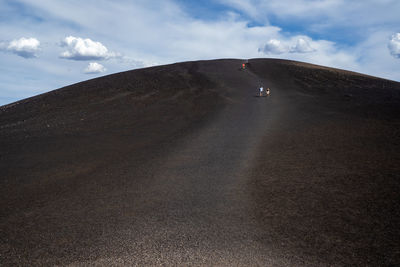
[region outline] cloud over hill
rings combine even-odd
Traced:
[[[96,62],[90,62],[88,66],[85,68],[84,73],[89,74],[95,74],[102,73],[106,71],[106,68],[102,65]]]
[[[301,38],[296,38],[292,40],[286,41],[281,41],[276,39],[272,39],[267,42],[264,47],[259,49],[259,52],[263,52],[266,54],[274,54],[276,55],[286,53],[308,53],[316,51],[317,50],[311,47],[313,46],[309,43],[313,41],[309,38],[305,37],[299,37]]]
[[[40,41],[35,38],[28,38],[22,37],[22,38],[12,40],[12,41],[8,42],[4,42],[0,44],[0,48],[1,50],[10,52],[22,57],[27,58],[32,58],[37,57],[37,53],[39,52],[40,48]]]
[[[400,58],[400,33],[397,33],[392,36],[390,41],[389,42],[388,47],[390,51],[391,55],[392,55],[397,58]]]
[[[87,60],[104,60],[112,58],[117,56],[117,54],[113,52],[109,52],[108,50],[102,43],[94,41],[88,38],[84,39],[79,37],[69,36],[62,41],[61,46],[63,47],[67,47],[67,50],[61,53],[60,57],[66,59],[82,61]]]

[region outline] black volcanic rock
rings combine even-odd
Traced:
[[[312,266],[331,265],[392,266],[400,264],[400,194],[400,83],[346,71],[286,60],[258,59],[249,60],[245,70],[241,70],[242,60],[231,59],[180,63],[119,73],[83,82],[0,107],[0,266],[33,265],[242,265]],[[270,97],[257,97],[259,85],[271,88]]]

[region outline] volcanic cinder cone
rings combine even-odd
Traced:
[[[291,61],[264,59],[252,59],[242,68],[243,60],[224,60],[189,62],[118,73],[69,86],[8,105],[0,107],[0,266],[30,265],[216,265],[309,266],[338,265],[355,266],[400,265],[400,83],[346,71]],[[272,89],[269,97],[258,97],[260,85]]]

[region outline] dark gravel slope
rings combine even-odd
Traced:
[[[269,265],[283,266],[360,265],[400,265],[400,207],[398,203],[400,184],[400,84],[364,75],[291,61],[253,59],[245,71],[240,70],[242,60],[224,60],[189,62],[119,73],[70,86],[0,108],[0,266],[24,265]],[[272,96],[261,98],[256,96],[259,84],[272,88]]]

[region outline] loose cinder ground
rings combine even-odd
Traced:
[[[1,266],[32,265],[179,265],[357,266],[400,265],[400,208],[398,203],[400,188],[400,83],[345,71],[291,61],[253,58],[241,71],[242,60],[223,60],[188,62],[119,73],[80,83],[8,105],[0,107],[0,261]],[[267,98],[257,98],[260,81],[274,92]]]

